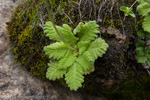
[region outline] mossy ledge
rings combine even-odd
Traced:
[[[86,92],[90,94],[90,95],[94,95],[99,96],[101,93],[108,97],[109,100],[149,100],[150,88],[150,78],[140,64],[137,64],[134,58],[133,50],[135,49],[134,45],[136,40],[132,40],[136,38],[134,26],[134,19],[129,17],[128,17],[124,24],[124,28],[125,30],[124,35],[127,37],[125,42],[120,44],[118,40],[114,37],[107,34],[103,34],[101,35],[106,41],[110,46],[106,54],[102,58],[98,58],[95,63],[95,71],[89,75],[85,76],[85,81],[82,88],[78,91]],[[49,44],[54,41],[48,39],[43,31],[43,24],[49,20],[44,2],[43,0],[28,0],[27,2],[22,4],[18,6],[12,16],[11,21],[7,23],[8,27],[7,28],[9,32],[10,43],[14,46],[13,51],[15,55],[17,63],[18,61],[22,65],[36,76],[43,79],[46,79],[45,75],[47,68],[47,63],[49,62],[49,58],[44,54],[43,47]],[[100,19],[98,19],[98,13],[94,13],[99,11],[99,4],[104,0],[96,0],[93,5],[92,1],[88,0],[88,2],[81,2],[81,9],[82,18],[80,17],[79,12],[79,2],[76,0],[72,0],[72,2],[68,2],[68,0],[63,0],[60,5],[59,0],[55,0],[55,4],[53,7],[52,14],[55,15],[54,21],[57,25],[61,25],[65,23],[69,24],[71,27],[75,28],[77,24],[81,21],[85,22],[91,20],[96,20],[99,25],[103,27],[112,27],[121,31],[122,32],[121,22],[118,15],[117,7],[123,5],[131,5],[135,0],[127,0],[126,2],[122,2],[125,0],[120,0],[117,6],[117,0],[115,2],[112,15],[109,11],[112,5],[111,0],[103,6],[100,15],[99,14]],[[56,82],[65,86],[64,80],[62,79]],[[120,13],[122,20],[124,16],[122,12]],[[58,10],[58,5],[60,7]]]

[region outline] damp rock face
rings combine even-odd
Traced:
[[[87,0],[86,2],[74,0],[72,2],[62,1],[60,4],[59,0],[56,0],[55,4],[53,7],[53,12],[50,12],[55,16],[55,20],[54,20],[57,25],[61,25],[65,23],[69,24],[73,28],[81,21],[86,22],[90,20],[96,20],[100,27],[100,32],[99,36],[106,40],[109,45],[107,52],[102,58],[98,58],[95,62],[95,71],[89,75],[85,76],[85,82],[83,83],[83,87],[79,90],[81,93],[75,95],[70,92],[65,93],[67,94],[71,93],[69,99],[73,96],[77,96],[76,100],[84,99],[87,100],[91,98],[93,99],[95,97],[90,97],[86,95],[87,93],[94,96],[99,96],[94,99],[101,100],[102,94],[106,96],[111,100],[119,100],[119,98],[123,98],[123,100],[135,100],[132,98],[148,98],[137,94],[146,93],[145,87],[136,86],[138,81],[141,86],[149,83],[148,78],[146,71],[142,68],[140,64],[137,64],[135,57],[135,42],[136,40],[134,35],[135,31],[134,26],[135,28],[134,18],[127,17],[123,24],[122,20],[124,17],[124,13],[119,11],[120,6],[126,5],[125,6],[131,5],[135,0],[126,0],[128,1],[120,0],[97,0],[95,3],[94,0]],[[43,50],[44,46],[54,42],[48,39],[45,35],[43,28],[46,21],[49,21],[48,14],[43,1],[39,0],[32,1],[26,2],[17,7],[10,20],[7,24],[8,24],[7,30],[8,28],[10,39],[10,43],[14,46],[13,51],[15,58],[21,65],[35,76],[39,78],[46,79],[47,64],[49,61],[48,57],[45,54]],[[62,87],[65,86],[63,80],[59,80],[53,84],[57,84],[55,90],[60,82]],[[135,90],[138,88],[140,89],[136,95]],[[48,94],[47,90],[42,90],[47,94]],[[67,96],[62,94],[64,98],[67,100],[65,96]],[[54,86],[50,84],[49,88]],[[59,89],[58,88],[58,92],[63,90]],[[123,89],[121,86],[127,87]],[[129,91],[133,91],[133,93],[129,93]],[[134,83],[131,87],[131,83]],[[32,95],[32,92],[28,93]],[[57,93],[60,95],[61,93]]]

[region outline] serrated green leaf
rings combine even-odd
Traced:
[[[93,62],[95,61],[95,59],[89,51],[85,51],[83,54],[83,56],[85,56],[88,61]]]
[[[137,35],[140,37],[145,37],[145,34],[143,30],[138,30]]]
[[[63,33],[63,36],[66,42],[72,46],[74,46],[77,42],[78,38],[73,35],[75,34],[73,34],[71,29],[67,24],[63,24],[63,26],[62,26],[65,30],[60,32],[62,35]]]
[[[60,69],[66,69],[72,65],[75,61],[76,60],[76,56],[75,54],[74,56],[72,52],[68,52],[64,58],[59,61],[59,65],[58,65]]]
[[[68,51],[70,51],[70,49],[68,49],[68,47],[62,42],[58,42],[54,43],[50,45],[44,47],[45,54],[49,56],[49,58],[57,59],[58,60],[65,56]]]
[[[89,69],[90,70],[85,71],[84,75],[85,74],[86,75],[91,73],[95,71],[95,67],[94,66]]]
[[[145,17],[143,23],[142,22],[142,26],[144,30],[144,31],[149,32],[150,35],[150,15],[149,15]]]
[[[102,39],[99,38],[97,39],[91,43],[87,50],[87,51],[84,52],[89,52],[94,60],[98,58],[98,57],[102,57],[102,56],[106,51],[108,47],[108,44]]]
[[[82,24],[82,23],[77,26],[77,28],[75,28],[74,33],[75,34],[77,34],[79,38],[80,41],[90,41],[94,40],[97,36],[97,33],[99,33],[99,29],[98,31],[99,25],[95,23],[97,22],[95,21],[92,21],[88,22],[84,24]]]
[[[56,40],[57,41],[61,41],[60,37],[58,36],[54,28],[52,23],[49,21],[45,23],[44,28],[44,32],[45,32],[47,37],[49,37],[49,39]],[[58,26],[56,26],[57,28],[57,30],[62,30],[62,28]]]
[[[64,39],[66,43],[71,44],[69,45],[74,46],[76,43],[78,39],[79,38],[75,37],[71,30],[71,29],[67,24],[63,24],[62,27],[56,25],[56,27],[58,31]],[[44,27],[44,32],[48,34],[45,35],[48,36],[50,39],[58,41],[62,41],[60,37],[58,35],[53,26],[52,22],[48,21],[48,23],[47,21]]]
[[[141,40],[140,40],[136,43],[136,47],[144,47],[145,43],[145,41]]]
[[[84,23],[82,22],[80,22],[77,26],[73,31],[73,32],[75,35],[80,32],[81,28],[82,25],[83,27]]]
[[[137,10],[140,16],[141,14],[142,16],[145,15],[146,16],[150,13],[148,12],[150,9],[150,4],[146,2],[141,4],[137,7]]]
[[[47,69],[46,77],[50,80],[54,80],[58,79],[63,78],[63,75],[66,74],[66,70],[62,69],[61,70],[58,66],[58,62],[53,62],[47,65],[50,67]]]
[[[89,70],[93,65],[94,67],[94,61],[89,61],[84,54],[80,55],[76,60],[76,62],[78,62],[84,70],[85,71]]]
[[[137,59],[139,63],[146,63],[147,59],[147,57],[143,56],[136,56],[136,60]]]
[[[136,55],[139,56],[145,56],[144,47],[137,47],[136,50]]]
[[[78,42],[77,46],[79,50],[79,54],[81,55],[88,47],[90,43],[90,41],[81,41],[79,42]]]
[[[78,88],[82,86],[82,84],[84,81],[84,77],[83,76],[84,72],[81,66],[80,67],[80,63],[79,65],[76,61],[68,70],[67,75],[66,73],[65,78],[66,82],[70,88],[70,90],[78,91],[77,90]]]

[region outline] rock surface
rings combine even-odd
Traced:
[[[14,57],[12,53],[11,52],[11,47],[8,42],[7,32],[6,28],[5,30],[6,25],[5,23],[9,20],[13,11],[13,10],[18,3],[16,0],[0,0],[0,44],[0,100],[106,100],[103,96],[101,97],[91,97],[83,93],[77,92],[73,92],[71,91],[67,88],[57,85],[53,82],[45,81],[39,79],[33,76],[22,67],[14,61]]]

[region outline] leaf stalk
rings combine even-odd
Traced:
[[[50,12],[51,11],[49,7],[49,3],[48,0],[45,0],[45,2],[48,13],[50,19],[57,34],[65,45],[70,49],[75,51],[77,50],[72,47],[67,43],[66,42],[62,35],[60,34],[55,25],[54,21]]]

